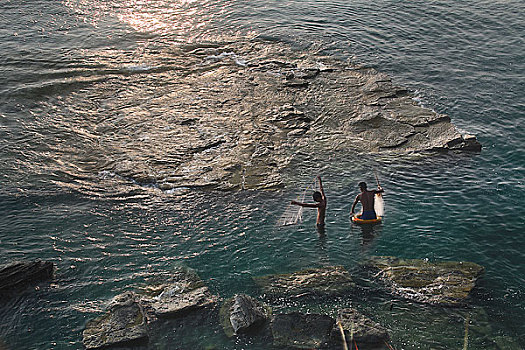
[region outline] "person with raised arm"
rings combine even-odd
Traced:
[[[296,200],[291,201],[291,204],[309,208],[317,208],[317,221],[316,223],[318,227],[324,227],[325,223],[327,200],[324,191],[321,178],[320,176],[316,176],[319,184],[319,191],[315,191],[313,194],[313,199],[316,203],[306,203],[295,201]]]

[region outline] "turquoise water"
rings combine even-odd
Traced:
[[[365,285],[351,300],[340,300],[330,303],[357,305],[391,330],[395,349],[446,349],[463,347],[465,313],[472,314],[471,348],[496,349],[494,342],[525,344],[524,186],[525,164],[523,117],[525,110],[524,8],[521,1],[354,2],[328,1],[158,1],[152,2],[75,1],[29,1],[22,4],[4,0],[0,5],[0,145],[0,260],[51,259],[57,266],[55,282],[0,304],[0,338],[7,349],[82,349],[81,336],[85,323],[103,310],[109,298],[181,263],[196,270],[214,292],[224,297],[240,292],[258,295],[251,276],[333,264],[344,265]],[[476,134],[484,147],[480,154],[409,155],[401,157],[359,156],[346,152],[298,157],[284,173],[286,188],[274,191],[189,191],[171,193],[106,174],[103,159],[116,163],[120,149],[115,142],[96,149],[93,145],[108,142],[97,125],[117,118],[107,106],[118,100],[110,95],[130,91],[134,99],[143,101],[150,96],[149,85],[141,83],[140,69],[149,69],[146,63],[171,61],[170,53],[156,48],[230,39],[248,34],[301,51],[318,49],[338,59],[358,61],[391,75],[396,82],[413,90],[423,105],[449,115],[461,131]],[[474,261],[487,269],[473,296],[470,310],[438,310],[393,299],[370,283],[358,264],[369,255],[395,255],[400,257]],[[203,348],[214,345],[217,349],[268,348],[263,340],[227,340],[211,319],[205,329],[180,326],[177,332],[161,331],[151,340],[151,348]],[[315,230],[315,213],[306,211],[304,223],[283,228],[275,225],[289,200],[299,194],[317,174],[322,174],[329,203],[325,236]],[[376,171],[385,190],[386,216],[383,224],[368,232],[349,224],[348,214],[359,180],[373,183]],[[278,304],[275,309],[330,310],[331,304]],[[123,127],[123,133],[139,134],[148,124]],[[147,147],[131,153],[138,160],[149,152]],[[162,92],[171,87],[159,78],[156,87]]]

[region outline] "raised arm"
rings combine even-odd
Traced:
[[[379,185],[377,190],[374,190],[374,194],[383,193],[384,193],[384,189],[381,187]]]
[[[323,200],[326,200],[326,198],[323,187],[322,183],[321,178],[320,176],[317,176],[317,180],[318,178],[320,192],[322,196]]]

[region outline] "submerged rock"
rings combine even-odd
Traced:
[[[519,344],[517,340],[508,336],[498,336],[494,338],[494,341],[497,347],[497,350],[523,350],[523,347]]]
[[[336,320],[326,315],[315,314],[289,313],[285,314],[276,315],[271,323],[271,328],[275,346],[280,347],[288,347],[298,349],[307,349],[318,348],[326,345],[329,340],[330,334]]]
[[[394,257],[374,257],[369,260],[368,265],[380,271],[375,275],[387,282],[394,294],[423,303],[435,304],[449,306],[458,306],[464,304],[471,291],[474,287],[477,280],[484,270],[482,266],[471,262],[431,262],[420,259],[402,259]]]
[[[111,303],[106,314],[88,323],[83,333],[83,340],[84,346],[88,349],[95,349],[120,345],[126,345],[137,342],[146,342],[148,338],[146,319],[143,309],[134,293],[127,292],[116,297]]]
[[[355,286],[348,272],[341,266],[330,266],[328,267],[308,269],[288,274],[277,274],[258,277],[254,277],[255,282],[263,291],[267,296],[276,298],[285,297],[322,296],[335,296],[342,295],[351,291]]]
[[[78,155],[93,154],[94,169],[114,176],[101,183],[112,187],[100,192],[114,193],[114,181],[129,185],[166,191],[179,188],[198,189],[268,189],[283,186],[283,176],[294,160],[302,160],[300,155],[307,155],[310,161],[334,159],[334,151],[341,151],[350,156],[375,153],[401,155],[416,152],[429,152],[479,150],[481,146],[474,136],[462,135],[446,116],[421,106],[407,89],[396,86],[388,76],[375,70],[308,51],[299,53],[284,44],[257,40],[236,40],[232,42],[222,42],[210,47],[206,42],[199,50],[171,49],[150,64],[164,67],[166,58],[176,68],[126,76],[125,85],[132,84],[134,89],[123,89],[119,81],[103,82],[61,102],[55,114],[70,117],[73,123],[83,123],[84,118],[72,118],[80,111],[98,110],[100,105],[110,106],[93,129],[93,134],[101,141],[89,144],[87,152],[72,152],[71,171],[87,161]],[[83,131],[83,124],[77,124],[70,129]],[[86,147],[85,142],[73,145],[80,150]],[[261,145],[267,152],[264,157],[259,156]],[[102,186],[97,176],[95,188]]]
[[[50,279],[53,277],[54,263],[47,261],[34,260],[36,261],[17,261],[0,267],[0,294],[10,293],[25,287],[30,284]]]
[[[341,327],[345,335],[345,339],[349,348],[352,348],[351,340],[353,339],[358,345],[374,345],[379,344],[383,345],[385,341],[389,341],[389,335],[386,329],[377,323],[355,310],[350,308],[346,308],[339,311],[335,326],[332,331],[332,338],[339,343],[342,341]]]
[[[226,334],[229,336],[236,334],[250,332],[262,326],[267,320],[270,313],[269,308],[250,296],[243,294],[238,294],[226,301],[221,308],[220,314],[222,323]]]

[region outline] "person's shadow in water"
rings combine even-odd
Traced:
[[[373,242],[379,235],[381,231],[381,224],[358,224],[352,223],[352,232],[360,232],[361,238],[361,246],[363,250],[367,250]]]
[[[324,226],[317,226],[318,241],[316,245],[318,249],[320,257],[320,260],[321,264],[326,266],[330,265],[330,260],[327,249],[327,239],[326,230]]]

